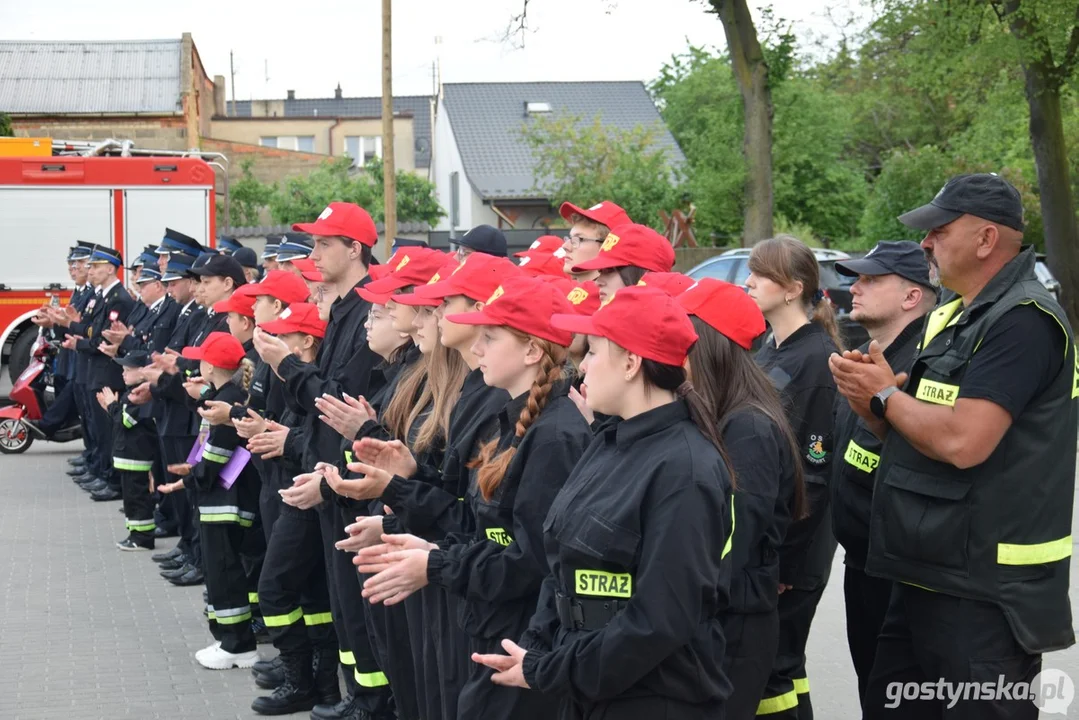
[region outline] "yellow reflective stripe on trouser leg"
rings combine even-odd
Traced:
[[[1043,543],[1026,545],[998,543],[998,564],[1015,566],[1041,564],[1053,562],[1067,558],[1072,555],[1072,535],[1060,539]]]
[[[356,660],[354,655],[351,651],[347,651],[339,650],[339,660],[341,664],[348,665],[356,665]]]
[[[809,694],[809,685],[808,678],[795,678],[793,681],[796,694]]]
[[[362,687],[370,688],[381,687],[389,685],[387,676],[383,672],[365,673],[361,673],[358,669],[354,671],[354,677],[357,683]]]
[[[779,696],[762,699],[759,704],[756,715],[767,715],[782,712],[797,707],[799,703],[797,690],[792,690]]]
[[[312,626],[332,623],[332,615],[329,611],[322,613],[304,614],[304,621],[306,626]],[[346,664],[355,664],[355,660],[353,658],[352,661]],[[353,653],[348,653],[351,658]]]
[[[302,608],[297,608],[286,615],[263,615],[263,621],[267,627],[284,627],[295,623],[299,621],[303,614]]]

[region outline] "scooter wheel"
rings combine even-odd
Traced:
[[[21,421],[8,418],[0,421],[0,453],[7,454],[17,454],[25,452],[33,443],[34,437],[29,428]]]

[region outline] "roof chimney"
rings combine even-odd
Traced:
[[[287,100],[295,100],[295,90],[287,90]]]
[[[343,95],[343,91],[339,82],[335,90],[335,96],[334,94],[335,99],[342,99]]]

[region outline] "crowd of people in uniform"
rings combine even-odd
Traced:
[[[1074,643],[1068,591],[1079,377],[1074,340],[1066,315],[1034,275],[1034,249],[1023,245],[1023,209],[1018,191],[994,174],[953,177],[930,203],[899,218],[926,233],[923,243],[882,241],[863,258],[836,262],[836,270],[854,278],[852,316],[872,337],[863,348],[845,349],[811,248],[786,235],[753,247],[745,287],[673,273],[675,254],[668,240],[608,201],[586,208],[564,203],[567,237],[544,236],[511,260],[501,231],[481,225],[455,241],[449,253],[403,242],[382,265],[372,259],[377,227],[362,207],[337,201],[256,255],[225,237],[212,249],[171,228],[133,264],[130,292],[119,279],[123,258],[112,248],[80,242],[67,259],[76,288],[67,307],[43,307],[34,320],[64,347],[57,365],[57,400],[37,430],[47,436],[77,411],[87,444],[69,472],[96,502],[122,499],[124,551],[153,550],[156,538],[180,535],[176,549],[153,556],[166,580],[180,586],[204,583],[211,643],[194,657],[206,669],[253,668],[259,714],[383,720],[812,718],[805,644],[839,544],[843,546],[847,636],[864,717],[1034,718],[1038,709],[1026,698],[892,699],[895,682],[1032,682],[1043,654]],[[269,639],[278,653],[260,660],[256,643]]]

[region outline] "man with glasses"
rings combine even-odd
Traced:
[[[610,201],[604,201],[587,209],[582,208],[568,202],[563,203],[560,208],[560,216],[572,225],[563,246],[566,252],[564,259],[564,271],[578,283],[593,280],[600,274],[597,270],[578,273],[572,272],[572,268],[598,256],[602,246],[612,227],[631,223],[629,216],[621,207]]]
[[[451,242],[450,248],[458,262],[462,262],[468,255],[474,252],[478,252],[498,257],[507,257],[508,252],[506,236],[499,230],[489,225],[480,225],[471,229],[462,237]]]

